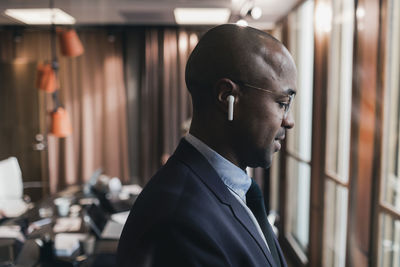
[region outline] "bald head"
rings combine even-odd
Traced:
[[[186,67],[186,84],[193,97],[194,105],[199,97],[209,95],[218,80],[224,78],[235,80],[247,81],[253,84],[264,83],[269,79],[279,79],[280,72],[286,67],[283,65],[293,62],[289,53],[280,42],[270,35],[259,30],[249,27],[241,27],[234,24],[225,24],[216,27],[207,32],[201,39],[193,51],[188,60]]]

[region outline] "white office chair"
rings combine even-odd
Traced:
[[[26,211],[29,205],[23,201],[23,188],[22,175],[20,167],[16,158],[11,156],[10,158],[0,161],[0,213],[8,217],[16,217],[20,215]]]

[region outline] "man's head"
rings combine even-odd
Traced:
[[[206,33],[201,39],[189,57],[186,67],[186,84],[192,96],[193,106],[193,119],[191,131],[218,152],[240,167],[269,167],[272,159],[272,154],[280,149],[280,141],[285,137],[285,129],[292,128],[294,124],[291,115],[284,111],[296,90],[296,70],[294,62],[286,48],[278,41],[268,34],[253,28],[228,24],[215,27]],[[234,96],[233,121],[228,121],[228,95]]]

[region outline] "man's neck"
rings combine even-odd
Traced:
[[[232,149],[233,146],[230,146],[227,142],[231,141],[229,139],[225,137],[221,137],[217,134],[212,135],[206,134],[202,131],[197,131],[198,128],[194,127],[191,127],[189,133],[197,138],[226,159],[233,163],[235,165],[244,170],[246,169],[246,166],[239,164],[239,162],[238,158]],[[212,132],[208,128],[207,133]],[[222,131],[215,131],[217,133]]]

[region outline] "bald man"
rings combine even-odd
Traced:
[[[246,167],[270,167],[273,153],[279,150],[286,131],[295,126],[289,110],[296,91],[296,69],[292,58],[286,48],[278,41],[264,32],[248,27],[241,27],[231,24],[214,27],[203,36],[189,57],[186,67],[186,83],[192,97],[193,117],[189,133],[182,139],[176,150],[165,165],[154,175],[134,204],[121,236],[118,251],[118,266],[274,266],[286,266],[282,252],[267,220],[261,192],[256,183],[245,172]]]

